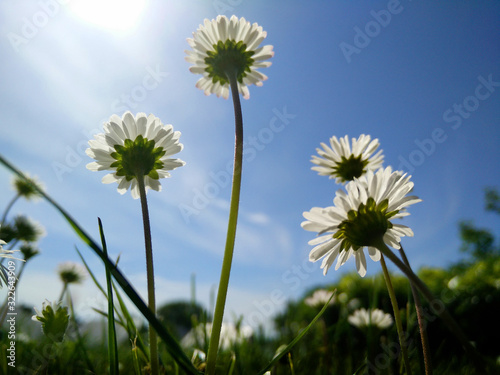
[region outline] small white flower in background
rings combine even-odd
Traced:
[[[78,263],[68,261],[63,263],[59,264],[58,269],[58,273],[63,283],[68,284],[72,283],[76,284],[81,283],[86,279],[87,275],[87,271],[83,266]]]
[[[23,197],[28,200],[32,200],[35,201],[41,199],[40,189],[42,191],[46,190],[45,189],[42,183],[38,181],[37,177],[31,177],[28,173],[24,173],[24,178],[18,177],[20,176],[15,175],[12,181],[12,186],[19,196]]]
[[[15,236],[16,240],[27,242],[35,242],[37,241],[46,234],[44,227],[39,223],[23,215],[17,215],[13,220],[13,228],[15,232]]]
[[[354,254],[356,261],[356,267],[359,274],[364,278],[367,268],[363,247],[368,247],[368,252],[372,260],[379,261],[381,256],[380,251],[374,247],[374,243],[382,238],[385,243],[394,248],[399,248],[400,236],[413,236],[413,232],[409,227],[391,222],[394,219],[409,215],[405,208],[410,205],[422,201],[417,196],[406,196],[413,189],[413,184],[407,176],[398,171],[394,172],[388,167],[375,172],[369,171],[364,175],[350,182],[346,186],[347,194],[342,190],[338,190],[334,199],[334,206],[324,208],[314,207],[308,212],[303,213],[304,218],[308,220],[300,224],[305,230],[317,232],[320,236],[308,242],[314,246],[309,255],[309,260],[315,262],[324,257],[321,267],[325,275],[336,258],[335,271]]]
[[[249,326],[243,326],[237,327],[233,324],[224,322],[222,325],[220,334],[219,347],[222,349],[229,349],[235,344],[239,344],[253,335],[253,329]],[[185,347],[193,347],[204,344],[205,338],[209,341],[212,330],[212,325],[210,322],[205,325],[201,324],[194,328],[183,337],[181,344]]]
[[[350,181],[363,175],[370,170],[374,171],[381,167],[384,159],[381,149],[375,155],[375,152],[379,146],[378,139],[371,140],[371,136],[362,134],[358,139],[352,138],[350,143],[347,134],[345,137],[338,139],[334,136],[330,139],[330,147],[324,143],[321,143],[322,149],[317,148],[318,156],[313,155],[311,162],[317,166],[310,168],[322,175],[327,176],[331,179],[335,178],[337,183],[344,183]]]
[[[123,194],[130,188],[132,196],[135,200],[140,196],[137,176],[143,176],[146,190],[151,189],[161,191],[160,178],[170,177],[170,171],[186,164],[183,160],[169,158],[173,155],[181,151],[183,146],[179,141],[181,133],[173,130],[172,125],[163,125],[160,119],[151,114],[148,116],[143,113],[139,113],[134,117],[132,113],[126,112],[121,118],[114,114],[104,126],[105,133],[95,134],[95,139],[88,142],[90,146],[86,151],[87,155],[97,160],[86,165],[88,169],[94,171],[108,170],[113,172],[103,177],[102,182],[106,184],[118,182],[118,193]]]
[[[367,327],[371,325],[379,328],[380,329],[384,329],[389,327],[393,324],[393,320],[391,315],[386,313],[379,309],[372,309],[369,311],[363,308],[358,310],[357,310],[351,315],[348,318],[349,323],[359,328]]]
[[[309,306],[314,307],[322,306],[326,304],[329,300],[333,292],[332,291],[322,290],[316,290],[312,295],[304,300],[304,303]],[[336,299],[334,296],[330,301],[329,304],[330,305],[334,304]]]
[[[203,75],[195,85],[207,95],[214,93],[227,99],[229,95],[229,79],[227,75],[228,71],[235,73],[238,83],[238,90],[245,99],[249,99],[248,85],[253,84],[257,86],[262,86],[264,80],[268,77],[256,69],[268,67],[272,64],[267,60],[274,56],[273,46],[269,45],[259,47],[260,43],[266,38],[267,34],[257,23],[252,24],[243,18],[238,19],[234,14],[229,20],[226,16],[220,15],[215,19],[211,20],[205,19],[204,24],[199,26],[198,30],[193,33],[193,38],[186,39],[193,50],[187,50],[186,61],[195,64],[189,68],[192,73]]]

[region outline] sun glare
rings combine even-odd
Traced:
[[[71,11],[80,18],[88,22],[110,30],[125,31],[134,27],[138,20],[145,6],[146,0],[72,0],[70,7]]]

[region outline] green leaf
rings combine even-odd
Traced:
[[[111,273],[108,267],[106,267],[106,280],[108,296],[108,342],[108,353],[110,365],[110,375],[119,375],[119,363],[117,345],[117,340],[115,327],[114,310],[114,302],[112,284],[111,277]],[[99,229],[103,251],[104,255],[107,256],[107,248],[103,229],[101,220],[98,218]]]

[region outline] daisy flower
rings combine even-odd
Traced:
[[[15,239],[26,242],[34,242],[38,241],[42,237],[46,235],[45,230],[42,225],[38,223],[23,215],[19,215],[14,218],[14,223],[13,227],[15,231]]]
[[[306,220],[301,225],[305,230],[317,232],[320,236],[308,242],[314,246],[309,255],[309,260],[315,262],[324,257],[321,267],[325,275],[336,258],[335,271],[351,257],[355,255],[357,272],[364,278],[366,272],[366,260],[363,247],[368,247],[368,253],[372,260],[379,261],[382,253],[376,248],[378,242],[383,240],[386,244],[394,248],[400,248],[399,242],[402,236],[413,236],[413,232],[409,227],[391,222],[394,219],[409,215],[406,211],[406,207],[422,200],[415,196],[407,196],[414,186],[409,177],[398,171],[393,172],[391,167],[379,169],[376,173],[369,171],[364,175],[350,182],[346,186],[347,193],[342,190],[337,191],[333,206],[325,208],[314,207],[308,212],[302,213]]]
[[[380,329],[385,329],[389,327],[393,324],[392,316],[379,309],[372,309],[369,311],[363,308],[358,310],[357,310],[351,315],[348,318],[349,323],[359,328],[364,328],[370,326],[374,326]]]
[[[45,190],[43,184],[39,182],[36,177],[31,177],[29,174],[25,173],[23,178],[16,175],[13,180],[12,184],[18,195],[23,197],[28,200],[37,200],[41,198],[40,190],[41,191]]]
[[[87,164],[87,169],[94,171],[108,170],[113,172],[103,177],[102,182],[106,184],[118,182],[118,193],[123,194],[130,188],[132,196],[135,200],[140,196],[137,176],[144,177],[145,189],[161,190],[160,178],[170,177],[169,171],[186,164],[183,160],[169,158],[173,155],[181,151],[184,146],[178,141],[181,133],[173,130],[172,125],[163,125],[160,119],[151,114],[138,113],[135,117],[132,113],[126,112],[121,118],[117,115],[113,115],[108,122],[104,124],[104,133],[96,134],[95,139],[88,141],[90,148],[86,149],[86,154],[97,161]]]
[[[313,307],[322,306],[329,301],[329,305],[331,305],[335,303],[335,297],[330,300],[332,293],[331,291],[325,290],[319,289],[321,290],[316,290],[312,295],[304,300],[304,303],[309,306]]]
[[[60,277],[64,284],[68,284],[73,283],[78,284],[83,282],[87,276],[86,269],[81,265],[77,263],[68,261],[63,263],[59,264],[58,269],[58,273]]]
[[[238,19],[234,14],[229,20],[226,16],[220,15],[215,19],[211,20],[205,19],[204,24],[199,26],[198,30],[193,33],[193,38],[187,39],[192,50],[185,51],[187,55],[186,60],[194,65],[189,68],[192,73],[203,75],[195,85],[207,95],[214,93],[219,97],[228,98],[230,83],[228,75],[235,74],[238,85],[238,90],[246,100],[250,97],[247,85],[253,84],[260,87],[268,77],[256,69],[269,67],[272,62],[266,61],[274,55],[273,46],[269,45],[259,47],[260,43],[266,38],[267,34],[257,23],[252,24],[243,18]]]
[[[241,343],[253,335],[253,329],[249,326],[244,325],[240,326],[237,326],[232,323],[224,322],[222,325],[221,334],[221,338],[219,345],[221,349],[230,349],[233,345]],[[185,347],[191,347],[202,344],[205,340],[205,339],[210,337],[212,332],[212,323],[207,323],[205,324],[200,324],[186,334],[181,341],[181,344]]]
[[[378,139],[371,140],[371,136],[362,134],[358,139],[352,138],[350,143],[347,134],[345,137],[338,139],[334,136],[330,139],[330,147],[324,143],[320,143],[323,149],[317,148],[319,156],[313,155],[311,161],[315,166],[310,169],[317,171],[321,175],[327,176],[331,179],[335,178],[337,183],[345,183],[361,176],[370,170],[376,170],[382,166],[384,157],[380,149],[375,155],[375,152],[379,146]]]

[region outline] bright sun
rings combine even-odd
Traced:
[[[82,19],[86,21],[108,29],[120,31],[125,31],[132,28],[138,20],[145,6],[146,0],[73,0],[70,4],[70,10]]]

